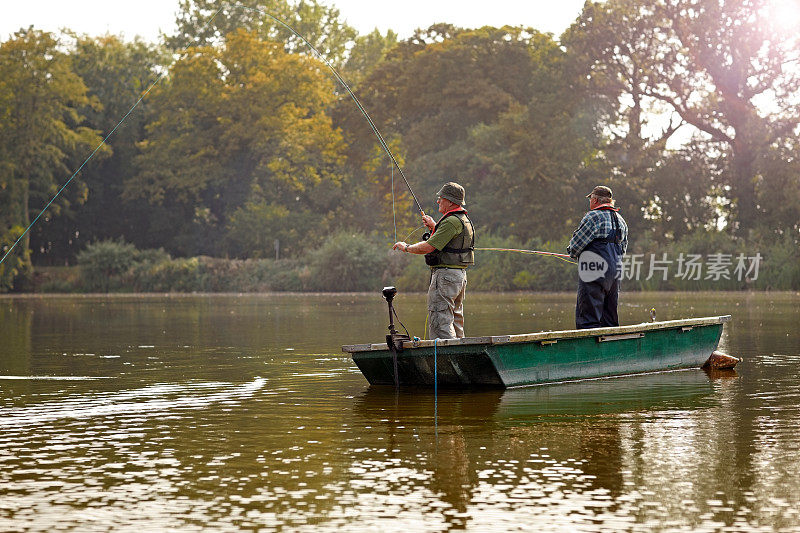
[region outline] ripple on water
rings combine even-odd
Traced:
[[[251,382],[241,385],[218,382],[204,382],[181,384],[160,384],[132,390],[85,395],[81,394],[72,396],[62,400],[44,402],[28,407],[13,407],[0,409],[0,427],[31,426],[63,419],[87,418],[113,416],[127,416],[133,414],[144,414],[148,416],[163,416],[184,410],[200,409],[216,403],[234,402],[248,398],[265,385],[266,379],[256,378]]]
[[[47,375],[37,376],[23,376],[6,375],[0,376],[0,380],[15,381],[90,381],[104,379],[112,379],[107,376],[51,376]]]

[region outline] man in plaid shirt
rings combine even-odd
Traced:
[[[578,260],[579,272],[579,281],[576,310],[576,327],[580,329],[619,326],[617,310],[619,287],[619,273],[622,257],[627,249],[627,240],[628,228],[623,218],[617,211],[610,188],[603,186],[596,186],[588,196],[590,203],[590,210],[583,218],[578,228],[573,234],[567,249],[571,257]]]

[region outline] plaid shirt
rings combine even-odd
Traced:
[[[595,209],[590,211],[583,217],[577,230],[575,230],[567,248],[568,252],[572,258],[577,258],[587,245],[593,240],[610,236],[614,228],[612,220],[609,215],[616,212],[607,209]],[[622,234],[621,245],[623,254],[626,253],[628,243],[627,239],[628,235],[628,228],[622,216],[616,213],[618,221],[619,228]]]

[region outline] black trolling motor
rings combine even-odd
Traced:
[[[394,318],[398,316],[393,306],[393,300],[398,290],[393,286],[388,286],[383,288],[382,293],[388,304],[390,322],[388,328],[389,332],[386,336],[386,341],[389,349],[399,352],[403,352],[403,342],[412,340],[406,329],[406,334],[402,334],[395,329]]]
[[[403,351],[403,342],[412,340],[407,330],[398,317],[398,321],[406,331],[406,334],[402,334],[397,331],[395,327],[394,320],[397,314],[393,306],[393,300],[398,290],[393,286],[388,286],[383,288],[382,293],[388,304],[390,322],[388,327],[389,332],[386,336],[386,342],[389,349],[392,353],[393,359],[394,381],[395,387],[399,387],[399,378],[397,362],[397,354]]]

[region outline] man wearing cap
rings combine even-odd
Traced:
[[[619,325],[617,309],[621,260],[627,249],[628,228],[624,220],[615,207],[611,189],[604,186],[596,186],[588,196],[590,210],[582,219],[578,228],[573,234],[567,249],[571,257],[577,260],[579,268],[579,280],[576,310],[576,329],[582,329],[605,327],[614,327]]]
[[[431,268],[432,273],[427,302],[428,314],[428,339],[464,338],[464,330],[463,301],[467,282],[466,268],[474,263],[474,231],[465,209],[465,192],[462,186],[454,182],[447,182],[437,194],[438,211],[443,215],[437,223],[429,216],[423,214],[422,222],[432,232],[428,239],[410,245],[401,241],[394,244],[393,248],[405,252],[425,255],[425,261]]]

